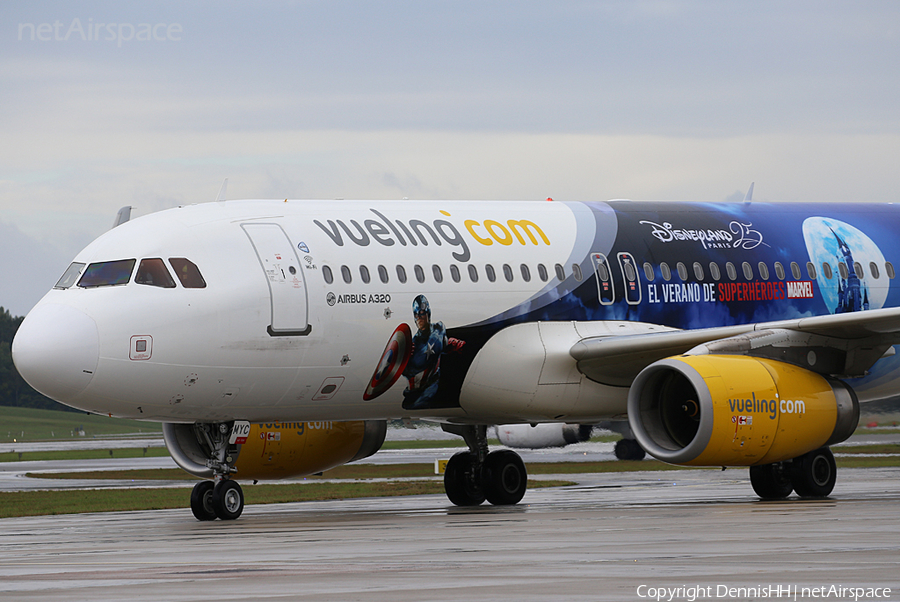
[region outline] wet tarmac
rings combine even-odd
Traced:
[[[529,491],[519,506],[455,508],[441,495],[248,506],[239,521],[200,523],[188,509],[8,519],[0,520],[0,600],[26,600],[340,600],[404,601],[409,600],[642,600],[658,598],[660,588],[672,588],[662,599],[684,600],[697,599],[826,599],[807,587],[874,588],[858,599],[900,600],[900,468],[841,470],[831,499],[760,502],[752,493],[745,470],[566,475],[579,486]],[[853,600],[848,592],[826,597],[832,600]],[[875,597],[876,588],[891,588],[886,597]]]

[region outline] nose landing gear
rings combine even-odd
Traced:
[[[241,449],[233,441],[232,433],[233,423],[199,423],[191,425],[163,424],[163,431],[167,447],[175,462],[187,472],[206,479],[196,484],[191,493],[190,504],[193,515],[200,521],[223,520],[235,520],[241,515],[244,505],[244,494],[239,484],[230,478],[236,471],[234,464]]]

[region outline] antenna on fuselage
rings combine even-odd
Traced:
[[[113,224],[112,229],[130,220],[132,206],[124,206],[118,210],[116,217]]]
[[[745,202],[751,202],[752,200],[752,196],[755,182],[751,182],[750,186],[745,196],[744,201]]]
[[[226,193],[228,181],[228,178],[225,178],[220,189],[218,194],[216,198],[216,202],[222,201],[222,202],[226,201]]]

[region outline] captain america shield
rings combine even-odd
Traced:
[[[364,394],[363,399],[367,401],[376,398],[388,389],[399,379],[411,356],[412,348],[412,338],[411,329],[406,323],[402,323],[396,329],[389,340],[386,346],[376,369],[372,376]]]

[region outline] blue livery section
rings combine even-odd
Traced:
[[[834,204],[697,203],[612,201],[607,203],[566,203],[577,217],[579,232],[573,249],[581,278],[574,274],[523,303],[481,323],[447,329],[444,336],[465,342],[465,346],[441,355],[440,381],[427,402],[416,402],[415,409],[458,407],[460,387],[475,356],[496,331],[520,322],[622,320],[658,324],[685,330],[773,321],[897,306],[900,301],[891,286],[895,276],[890,257],[896,257],[897,237],[890,227],[900,216],[893,206]],[[862,389],[900,369],[900,360],[890,358],[879,361],[867,378],[853,381],[853,387]]]

